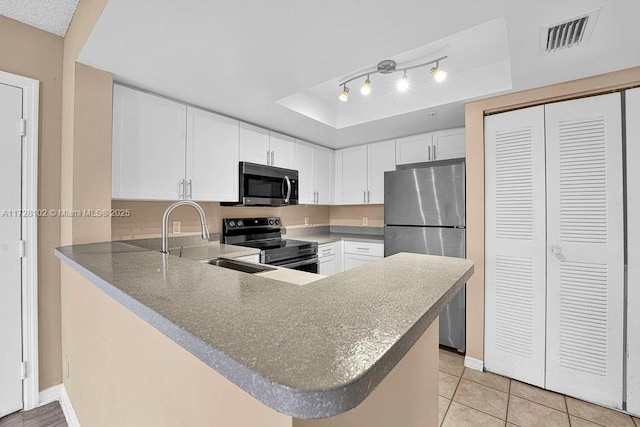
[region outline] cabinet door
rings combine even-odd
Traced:
[[[240,123],[239,160],[259,164],[270,165],[270,156],[269,131],[261,128],[244,123]]]
[[[407,164],[431,161],[430,151],[432,143],[432,133],[428,133],[426,134],[416,135],[398,139],[396,141],[396,164]]]
[[[466,150],[465,129],[463,128],[435,132],[433,137],[432,160],[443,160],[457,158],[462,158],[466,157]]]
[[[637,165],[640,158],[640,89],[626,90],[626,102],[627,170],[627,180],[628,260],[636,260],[628,263],[627,328],[627,411],[640,416],[640,332],[640,274],[640,249],[640,170]]]
[[[185,176],[186,115],[186,106],[166,99],[114,84],[113,102],[112,187],[112,198],[117,199],[148,200],[176,200],[182,197],[183,183]]]
[[[485,255],[485,366],[487,370],[541,387],[545,385],[545,276],[546,262],[545,239],[545,162],[544,107],[541,106],[485,117],[485,222],[486,226]]]
[[[346,254],[344,256],[344,271],[364,265],[382,258],[377,257],[373,257],[364,255]]]
[[[290,169],[295,169],[294,154],[295,150],[294,145],[294,139],[288,136],[283,135],[270,131],[269,136],[271,155],[271,160],[270,164],[273,166]]]
[[[234,120],[199,109],[188,107],[187,112],[187,157],[186,161],[187,173],[187,198],[200,201],[238,201],[238,162],[239,122]]]
[[[319,258],[318,263],[318,274],[329,276],[335,273],[335,256],[326,256],[328,257]]]
[[[607,406],[621,408],[623,399],[624,261],[621,99],[619,93],[615,93],[546,105],[547,216],[547,317],[546,384],[549,389]]]
[[[299,199],[299,204],[311,204],[315,203],[314,187],[313,154],[313,147],[308,143],[300,141],[296,141],[295,146],[295,154],[294,159],[296,167],[298,171]]]
[[[333,170],[333,165],[334,161],[333,156],[333,151],[325,148],[316,146],[313,150],[313,157],[314,185],[316,193],[316,204],[330,205],[333,201],[333,179],[334,175]]]
[[[342,150],[342,204],[367,204],[367,167],[368,163],[367,156],[367,147],[363,145]]]
[[[384,172],[390,171],[394,171],[396,166],[395,157],[396,152],[395,147],[395,141],[392,140],[368,145],[368,186],[367,203],[376,204],[380,204],[384,203]]]
[[[342,150],[338,150],[333,153],[334,157],[334,173],[333,204],[338,205],[343,204],[343,155]]]

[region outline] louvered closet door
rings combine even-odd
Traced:
[[[627,411],[640,416],[640,167],[640,88],[626,91],[626,114],[627,180],[628,238],[628,282],[627,311],[628,316],[627,325],[627,347],[628,351],[627,368]]]
[[[618,93],[546,105],[547,186],[547,367],[546,380],[547,388],[587,400],[618,408],[622,408],[624,267],[621,114],[621,99]]]
[[[545,159],[544,132],[544,107],[532,107],[485,118],[485,219],[486,223],[485,274],[485,366],[487,370],[514,378],[544,388],[545,350]]]

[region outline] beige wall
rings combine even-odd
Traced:
[[[483,361],[484,343],[484,138],[484,116],[487,114],[573,98],[607,92],[640,85],[640,67],[628,69],[592,77],[483,100],[467,104],[465,114],[466,139],[467,199],[467,255],[475,264],[475,272],[467,286],[467,355]]]
[[[241,218],[267,216],[280,216],[285,227],[296,227],[305,225],[305,217],[309,218],[310,225],[329,225],[329,207],[308,205],[292,206],[278,208],[258,207],[222,207],[219,203],[211,202],[200,203],[206,214],[210,233],[221,233],[222,218],[233,217]],[[112,209],[130,210],[131,216],[127,217],[113,217],[111,221],[111,236],[113,240],[119,240],[160,236],[161,230],[161,220],[164,212],[171,202],[147,202],[125,201],[112,201]],[[200,232],[199,218],[193,209],[186,207],[180,207],[173,212],[170,221],[180,221],[182,234]]]
[[[297,420],[268,408],[199,360],[100,290],[75,271],[71,271],[63,285],[63,311],[67,314],[67,332],[75,338],[68,343],[64,367],[65,385],[81,425],[89,426],[133,426],[137,427],[154,426],[321,427],[417,425],[436,426],[438,416],[438,319],[434,322],[401,361],[360,406],[336,417],[317,420]]]
[[[0,15],[0,70],[40,80],[39,154],[38,205],[39,209],[58,209],[60,205],[60,155],[62,98],[62,61],[63,39],[56,36],[4,17]],[[43,389],[60,383],[62,379],[60,357],[61,352],[60,323],[60,271],[59,262],[53,254],[53,249],[59,245],[60,233],[60,224],[58,219],[41,217],[38,221],[38,267],[39,361],[40,388]]]
[[[347,226],[363,226],[363,217],[368,217],[368,227],[384,227],[384,205],[346,205],[344,206],[332,206],[330,209],[330,225]]]

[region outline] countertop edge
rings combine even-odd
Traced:
[[[448,303],[474,272],[473,264],[469,269],[449,290],[446,294],[423,315],[392,347],[389,351],[360,376],[349,382],[335,388],[324,390],[313,390],[297,389],[273,382],[222,352],[207,344],[197,337],[181,328],[171,321],[92,272],[75,261],[64,253],[65,247],[55,248],[55,255],[105,293],[144,321],[255,398],[276,411],[295,417],[309,419],[330,417],[347,411],[359,405],[391,371],[412,347],[427,329],[438,315],[442,307]],[[331,405],[326,405],[327,401],[331,401]],[[318,406],[319,401],[325,403]]]

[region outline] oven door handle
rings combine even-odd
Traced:
[[[289,177],[285,175],[283,180],[283,184],[286,183],[287,187],[287,192],[285,197],[284,192],[283,190],[283,195],[284,201],[285,203],[289,203],[289,201],[291,193],[291,183]]]
[[[317,264],[318,260],[317,256],[312,258],[300,261],[287,264],[271,264],[276,266],[281,267],[293,269],[297,267],[304,266],[304,265]]]

